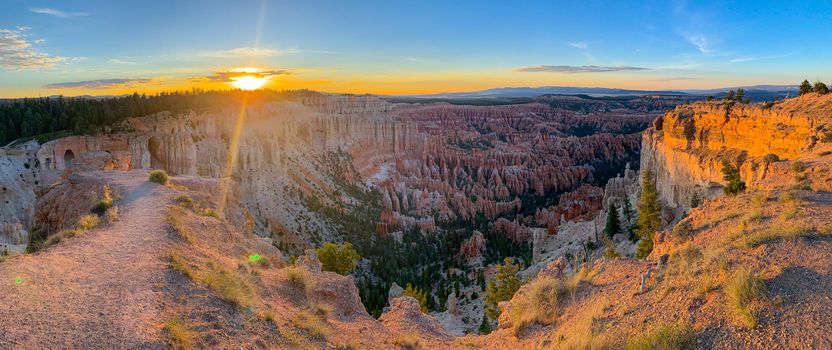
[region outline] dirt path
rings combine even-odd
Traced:
[[[109,181],[122,187],[122,199],[118,204],[122,215],[119,221],[64,241],[44,252],[16,257],[0,264],[0,349],[164,349],[159,339],[160,312],[164,299],[160,287],[164,281],[165,262],[160,258],[168,242],[165,226],[165,206],[174,194],[167,188],[147,181],[147,173],[140,171],[101,174]]]

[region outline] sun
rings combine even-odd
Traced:
[[[231,84],[240,89],[245,90],[254,90],[262,87],[267,81],[269,77],[261,77],[259,78],[254,76],[244,75],[246,76],[233,77],[231,83]]]

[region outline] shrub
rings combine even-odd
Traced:
[[[150,172],[149,179],[149,181],[157,183],[162,185],[166,185],[169,181],[169,177],[167,173],[163,170],[158,170],[158,169]]]
[[[680,323],[673,324],[666,324],[655,328],[649,332],[641,335],[629,341],[627,348],[629,350],[651,350],[655,349],[678,350],[696,349],[695,331],[688,325]]]
[[[505,258],[504,264],[497,266],[495,277],[487,282],[485,294],[485,314],[492,319],[498,319],[500,312],[498,306],[498,302],[510,300],[514,294],[521,286],[521,282],[516,275],[520,268],[518,264],[513,263],[512,258]]]
[[[190,196],[186,195],[181,195],[174,199],[174,203],[180,206],[185,208],[192,209],[193,207],[193,200]]]
[[[779,161],[779,156],[775,154],[771,153],[764,156],[763,159],[766,163],[771,163]]]
[[[166,334],[166,344],[172,349],[191,349],[194,338],[194,334],[185,323],[177,319],[172,319],[164,322],[163,329]]]
[[[418,301],[419,304],[423,313],[428,313],[427,304],[427,292],[416,287],[414,287],[408,282],[405,289],[402,293],[404,296],[408,296],[413,298]]]
[[[754,308],[754,303],[762,299],[766,291],[765,283],[760,277],[746,269],[739,269],[732,274],[727,281],[724,288],[728,306],[732,313],[740,324],[748,328],[755,328],[757,324],[757,313]]]
[[[76,228],[81,231],[88,231],[94,228],[100,224],[100,220],[98,216],[93,214],[89,214],[81,217],[77,223]]]
[[[394,344],[402,349],[409,350],[417,350],[421,348],[420,341],[417,335],[411,334],[401,334],[397,335],[394,341]]]
[[[221,216],[218,212],[211,208],[203,208],[201,212],[199,213],[203,216],[212,217],[216,219],[221,220]]]
[[[353,247],[351,243],[347,242],[339,245],[327,242],[322,247],[317,249],[316,252],[318,258],[322,264],[322,270],[335,272],[341,275],[347,275],[354,271],[360,258],[359,255]]]
[[[689,219],[684,219],[686,220],[682,220],[675,225],[672,230],[672,234],[676,237],[686,239],[691,237],[693,233],[693,229]]]
[[[653,234],[642,239],[638,242],[635,257],[639,259],[644,259],[648,257],[652,251],[653,247]]]
[[[822,95],[827,93],[829,92],[829,88],[828,87],[825,83],[818,81],[816,81],[813,86],[813,91],[817,93]]]
[[[795,172],[802,172],[806,170],[808,166],[806,163],[798,160],[795,160],[791,165],[791,170]]]

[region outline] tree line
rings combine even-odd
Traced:
[[[236,106],[245,99],[248,104],[290,99],[305,95],[319,94],[309,90],[278,91],[262,90],[243,92],[239,90],[207,91],[199,89],[188,91],[164,92],[155,95],[137,94],[106,98],[57,96],[53,97],[0,100],[0,146],[5,145],[14,140],[36,138],[43,142],[51,138],[65,136],[69,134],[88,134],[100,132],[113,125],[128,118],[148,115],[164,111],[211,110]]]

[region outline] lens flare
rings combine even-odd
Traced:
[[[254,90],[260,88],[265,84],[269,77],[263,77],[259,78],[254,76],[241,76],[232,78],[231,84],[240,89],[245,90]]]

